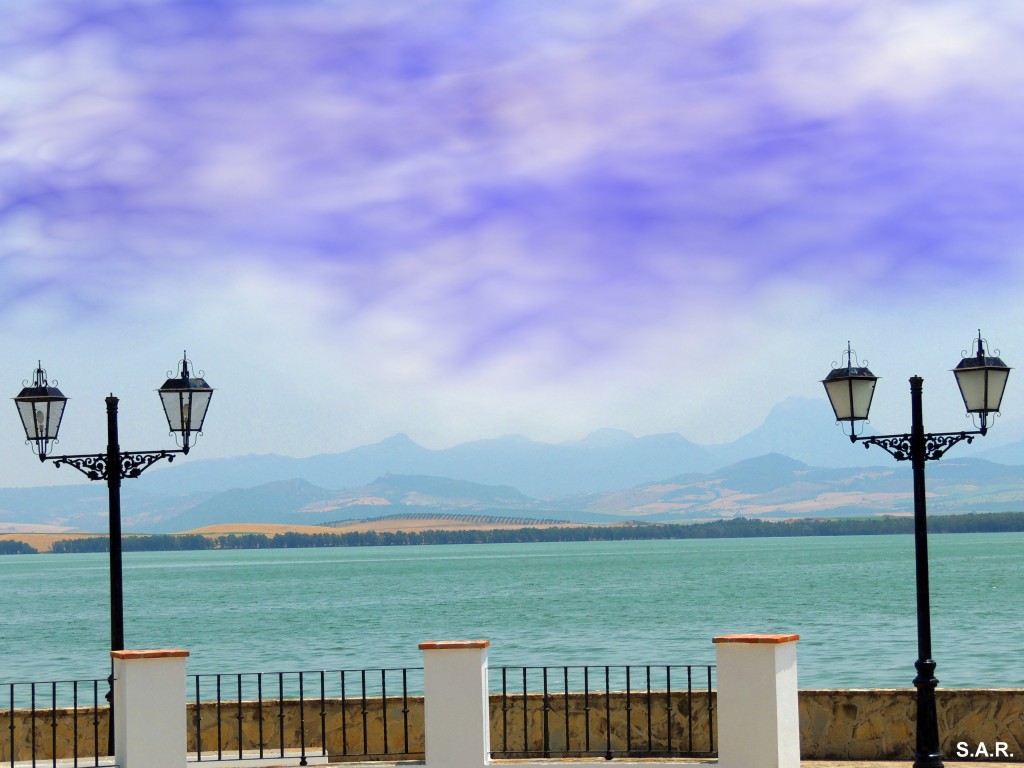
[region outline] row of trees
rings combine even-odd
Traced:
[[[432,530],[413,532],[286,533],[272,535],[254,534],[231,534],[209,537],[194,534],[130,536],[123,539],[123,551],[164,551],[220,549],[260,549],[447,544],[686,539],[900,534],[913,532],[913,522],[911,517],[884,517],[878,518],[796,520],[775,522],[745,518],[690,524],[659,524],[639,523],[617,526],[579,526],[556,528],[527,527],[509,530]],[[929,519],[929,528],[932,533],[998,532],[1024,531],[1024,512],[937,516]],[[54,553],[105,552],[109,548],[106,536],[58,541],[53,548]],[[0,542],[24,546],[21,552],[36,552],[32,548],[17,542]],[[0,554],[16,553],[0,548]]]
[[[0,543],[0,555],[30,554],[34,554],[38,552],[35,548],[24,542],[8,540],[2,540]]]

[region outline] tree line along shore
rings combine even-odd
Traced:
[[[653,523],[631,522],[626,524],[555,527],[527,527],[512,529],[469,529],[404,531],[376,531],[307,533],[289,532],[272,534],[252,533],[233,533],[221,535],[187,534],[128,535],[122,539],[122,550],[127,551],[169,551],[231,549],[256,549],[500,543],[779,537],[905,534],[913,532],[913,520],[909,515],[866,518],[806,519],[779,521],[742,518],[695,523]],[[928,519],[930,533],[1024,532],[1024,511],[933,516]],[[51,552],[58,553],[107,552],[110,548],[107,536],[92,536],[56,541]],[[4,539],[0,544],[0,554],[38,554],[38,550],[25,542]]]

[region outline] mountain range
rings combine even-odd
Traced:
[[[403,435],[341,453],[301,458],[253,456],[214,460],[196,460],[152,470],[121,487],[124,531],[169,532],[218,523],[264,522],[317,524],[348,519],[363,519],[400,513],[496,515],[591,522],[628,520],[692,520],[739,516],[791,517],[889,514],[910,512],[911,483],[909,465],[898,463],[879,450],[854,449],[832,425],[828,403],[795,398],[777,406],[759,429],[730,444],[700,446],[675,433],[639,437],[617,430],[598,430],[582,440],[554,445],[515,436],[466,443],[443,450],[426,449]],[[1024,468],[951,455],[928,467],[929,510],[935,512],[1000,511],[1024,508]],[[106,530],[106,488],[101,483],[40,488],[0,489],[0,527],[53,526],[86,531]],[[1002,449],[1010,456],[1017,447],[1012,444]]]

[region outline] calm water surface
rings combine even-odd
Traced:
[[[909,687],[917,654],[912,535],[697,541],[599,542],[124,554],[126,643],[129,648],[175,647],[190,650],[189,672],[200,673],[420,666],[419,641],[486,637],[492,664],[713,664],[713,635],[754,631],[799,633],[798,660],[800,687]],[[967,534],[931,536],[933,650],[942,687],[1024,687],[1024,667],[1017,662],[1024,645],[1024,534]],[[108,559],[99,554],[0,557],[0,584],[6,601],[0,626],[0,681],[105,677],[109,671]]]

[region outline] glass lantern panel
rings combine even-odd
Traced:
[[[1001,368],[978,367],[958,369],[955,372],[967,412],[972,413],[985,413],[998,411],[1001,403],[1001,399],[1008,377],[1009,369]]]
[[[189,393],[189,398],[190,402],[186,404],[185,417],[190,431],[197,432],[201,430],[212,395],[212,390],[197,390]]]
[[[845,378],[823,382],[838,421],[854,421],[867,419],[874,391],[876,380],[872,378]]]
[[[59,399],[54,400],[16,400],[20,417],[28,440],[54,440],[57,435],[66,401]]]
[[[170,430],[174,432],[197,432],[201,430],[212,394],[212,390],[161,390],[160,395]]]
[[[182,431],[182,410],[181,397],[184,393],[181,391],[162,391],[159,393],[170,430],[174,432]]]

